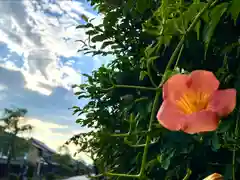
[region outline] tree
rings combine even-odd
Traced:
[[[53,161],[54,161],[61,165],[67,165],[67,166],[72,164],[72,160],[69,149],[68,148],[66,145],[62,145],[64,146],[60,146],[58,149],[58,153],[53,155]]]
[[[61,165],[63,164],[68,166],[69,164],[70,166],[72,162],[71,161],[72,159],[70,155],[68,154],[54,154],[53,157],[53,161],[56,162]]]
[[[67,147],[64,143],[64,145],[58,147],[58,152],[61,154],[66,154],[70,155],[70,151],[68,147],[68,145]]]
[[[90,21],[83,25],[79,25],[78,28],[86,28],[91,43],[85,43],[82,49],[85,53],[99,54],[104,55],[113,54],[115,58],[107,66],[103,66],[89,74],[85,74],[87,81],[83,84],[74,86],[81,90],[74,94],[80,99],[85,98],[89,99],[88,104],[83,107],[73,106],[73,114],[80,115],[76,122],[82,126],[94,128],[90,133],[82,133],[69,139],[80,147],[79,151],[84,151],[92,155],[102,175],[111,177],[111,179],[182,179],[187,174],[185,179],[189,178],[193,180],[202,179],[211,173],[216,172],[223,174],[225,179],[238,179],[239,163],[237,159],[240,157],[237,151],[240,147],[239,120],[239,102],[235,112],[229,117],[222,119],[218,130],[214,132],[191,135],[180,132],[171,132],[160,126],[156,119],[156,111],[162,102],[160,85],[167,79],[175,73],[187,73],[197,69],[204,69],[212,71],[221,82],[221,88],[235,88],[240,92],[239,79],[239,51],[240,21],[239,17],[240,5],[238,0],[214,1],[188,0],[184,1],[170,0],[120,0],[116,1],[102,0],[90,0],[91,4],[104,14],[104,19],[102,24],[95,26]],[[102,49],[96,49],[95,42],[103,42]],[[106,50],[107,45],[112,49]]]
[[[8,108],[4,109],[4,114],[2,118],[0,119],[4,122],[3,129],[5,132],[9,133],[8,146],[8,150],[7,167],[8,173],[10,173],[11,163],[12,158],[16,156],[15,155],[17,143],[18,135],[22,133],[31,131],[33,128],[33,126],[29,124],[22,124],[22,123],[27,112],[27,111],[28,110],[19,108],[17,109],[6,109]]]

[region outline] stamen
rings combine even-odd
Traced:
[[[181,100],[177,100],[177,104],[180,108],[185,114],[189,114],[205,109],[207,107],[209,96],[210,95],[203,92],[187,92],[179,99]]]

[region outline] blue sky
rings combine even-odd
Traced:
[[[72,1],[68,0],[61,0],[57,1],[49,0],[40,0],[36,1],[24,0],[5,0],[0,2],[0,102],[0,109],[14,107],[27,108],[29,112],[27,116],[27,122],[36,127],[30,135],[44,142],[52,148],[55,149],[75,133],[88,131],[75,123],[75,119],[68,108],[77,105],[83,106],[87,101],[79,100],[72,93],[71,84],[80,84],[83,80],[80,73],[91,73],[92,70],[98,68],[101,64],[109,62],[110,58],[96,57],[86,56],[76,51],[81,45],[75,41],[79,39],[84,40],[87,38],[82,29],[75,29],[77,25],[83,23],[81,16],[83,14],[90,18],[95,18],[93,23],[97,24],[102,22],[102,16],[96,13],[85,0]],[[75,147],[70,147],[74,151]]]

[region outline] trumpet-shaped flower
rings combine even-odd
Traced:
[[[223,176],[217,173],[214,173],[210,175],[207,177],[203,179],[205,180],[223,180]]]
[[[167,80],[163,87],[163,102],[158,112],[157,117],[161,125],[170,130],[175,131],[183,131],[187,133],[192,134],[202,132],[213,131],[217,129],[220,117],[226,116],[234,110],[236,103],[236,90],[232,89],[218,90],[219,86],[219,82],[212,72],[207,71],[203,70],[194,70],[190,75],[182,74],[178,74],[173,76]]]

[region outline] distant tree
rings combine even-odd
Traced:
[[[71,163],[71,156],[68,154],[58,154],[60,153],[53,155],[53,161],[54,161],[61,165],[63,164],[66,165],[70,165]]]
[[[5,132],[9,133],[10,136],[9,137],[7,145],[8,145],[7,170],[8,174],[10,173],[11,163],[12,158],[15,156],[16,147],[17,143],[18,135],[22,133],[32,131],[33,127],[32,125],[28,124],[23,124],[25,115],[26,115],[27,111],[28,110],[20,108],[14,109],[6,109],[8,108],[4,109],[4,114],[2,118],[0,118],[0,120],[4,122],[4,125],[2,126],[4,131]]]
[[[64,144],[64,145],[58,147],[57,152],[58,150],[58,153],[62,154],[66,154],[70,155],[70,151],[67,145]]]
[[[53,160],[56,162],[61,165],[71,165],[71,160],[72,160],[69,149],[66,145],[64,145],[57,148],[58,152],[59,153],[55,154],[54,153]]]

